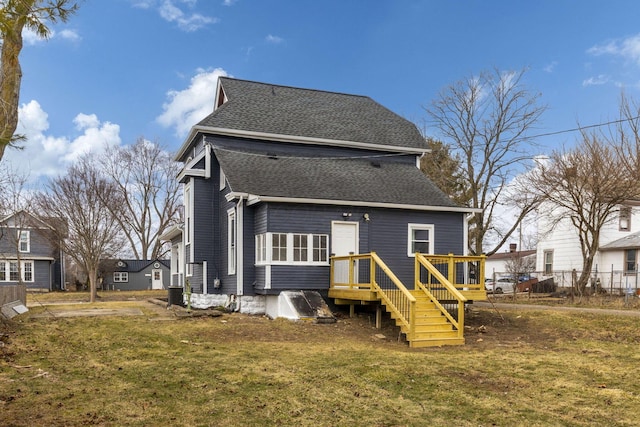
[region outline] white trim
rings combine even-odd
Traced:
[[[448,212],[471,213],[480,212],[483,210],[476,208],[437,206],[415,205],[360,201],[337,200],[325,199],[295,198],[286,197],[267,196],[250,195],[247,201],[247,207],[262,202],[292,203],[329,205],[344,206],[361,206],[373,208],[377,207],[381,208],[404,209],[408,210],[427,211]],[[232,200],[244,193],[228,193],[226,198]]]
[[[430,150],[423,148],[418,148],[376,144],[352,141],[328,139],[261,132],[196,125],[192,127],[185,141],[174,157],[174,160],[179,161],[186,153],[188,148],[198,133],[210,133],[224,136],[245,137],[253,139],[304,144],[344,147],[351,147],[379,151],[387,151],[420,155]]]
[[[220,177],[219,190],[224,190],[222,189],[226,188],[226,176],[221,166],[219,171],[220,173]]]
[[[264,288],[267,289],[271,289],[271,286],[272,282],[271,283],[272,276],[271,278],[272,273],[272,269],[271,265],[267,264],[269,265],[265,265],[265,281]]]
[[[25,230],[19,229],[18,231],[17,229],[18,237],[18,252],[23,253],[30,253],[30,232],[29,230]],[[22,250],[21,245],[22,247],[22,238],[23,232],[26,236],[26,250]]]
[[[5,276],[4,279],[0,278],[0,282],[16,282],[23,281],[21,282],[31,283],[35,282],[35,262],[32,260],[23,260],[19,261],[16,259],[8,259],[6,260],[0,260],[0,264],[4,266],[4,272]],[[11,263],[17,264],[19,280],[11,280]],[[26,265],[31,265],[31,280],[26,280],[25,277]]]
[[[237,231],[238,227],[236,211],[234,208],[227,210],[227,274],[232,275],[236,274],[236,268],[238,244],[237,235]]]
[[[330,235],[318,233],[304,233],[282,232],[268,232],[255,235],[255,266],[278,265],[305,266],[330,266],[329,246]],[[294,236],[302,235],[307,237],[307,259],[303,261],[294,261]],[[286,235],[286,253],[285,260],[273,260],[273,234],[278,235]],[[313,261],[314,249],[313,241],[315,237],[323,237],[326,239],[325,256],[325,261]],[[264,247],[265,255],[263,260],[259,255],[260,246],[258,243],[261,238],[264,242]]]
[[[433,254],[434,253],[435,233],[435,226],[432,224],[408,223],[407,232],[407,257],[415,257],[415,254],[413,250],[412,244],[414,241],[413,231],[420,230],[425,230],[429,232],[428,241],[429,248],[428,253]]]
[[[204,260],[202,264],[202,274],[203,288],[202,293],[207,295],[208,291],[207,270],[208,267],[206,259]]]

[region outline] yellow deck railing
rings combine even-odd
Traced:
[[[463,339],[464,329],[464,306],[467,299],[454,285],[449,278],[445,277],[423,254],[415,253],[415,289],[423,291],[441,312],[449,321],[457,332],[459,337]]]
[[[405,327],[408,332],[407,338],[412,340],[415,321],[415,307],[416,299],[385,263],[380,258],[375,252],[366,254],[332,257],[332,261],[330,289],[369,290],[376,292],[383,303],[396,319],[398,323]]]
[[[368,254],[331,257],[331,273],[329,294],[344,300],[359,301],[381,301],[396,320],[397,324],[403,328],[410,342],[415,337],[416,301],[415,292],[423,293],[447,319],[457,333],[459,338],[463,338],[464,330],[464,306],[467,301],[475,298],[480,299],[487,298],[484,289],[484,256],[427,255],[415,253],[414,291],[408,289],[374,251]]]

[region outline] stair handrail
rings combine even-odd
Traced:
[[[416,299],[411,293],[397,277],[393,272],[375,252],[370,252],[371,262],[370,282],[374,289],[378,294],[386,307],[396,315],[396,320],[402,323],[408,329],[407,339],[410,341],[414,339],[415,325],[415,313]],[[387,276],[400,292],[404,300],[408,303],[409,309],[408,313],[403,312],[381,286],[377,282],[375,273],[376,265],[380,268],[383,273]]]
[[[415,288],[424,291],[434,304],[456,329],[459,337],[463,337],[464,331],[464,304],[468,299],[430,262],[420,253],[415,253],[415,260],[416,265],[415,272]],[[428,272],[438,280],[440,286],[444,287],[452,296],[457,302],[458,314],[457,321],[427,287],[420,280],[420,265],[426,268]]]

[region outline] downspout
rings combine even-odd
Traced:
[[[473,214],[469,213],[464,215],[464,219],[463,240],[463,256],[467,256],[469,252],[468,248],[469,238],[468,239],[469,231],[469,221]]]
[[[243,269],[244,265],[243,261],[244,249],[243,245],[244,225],[243,210],[244,212],[243,199],[248,196],[240,195],[236,207],[236,283],[236,293],[239,297],[243,295],[243,279],[244,273]]]

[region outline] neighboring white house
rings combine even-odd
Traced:
[[[594,259],[593,272],[593,281],[599,280],[600,285],[606,290],[620,291],[629,287],[637,288],[638,256],[640,252],[640,209],[636,206],[622,206],[609,222],[601,229],[599,250]],[[581,272],[583,259],[577,231],[568,218],[556,224],[552,224],[549,218],[543,215],[539,215],[538,226],[539,235],[537,249],[537,259],[536,270],[540,279],[553,277],[558,286],[570,286],[572,269]]]

